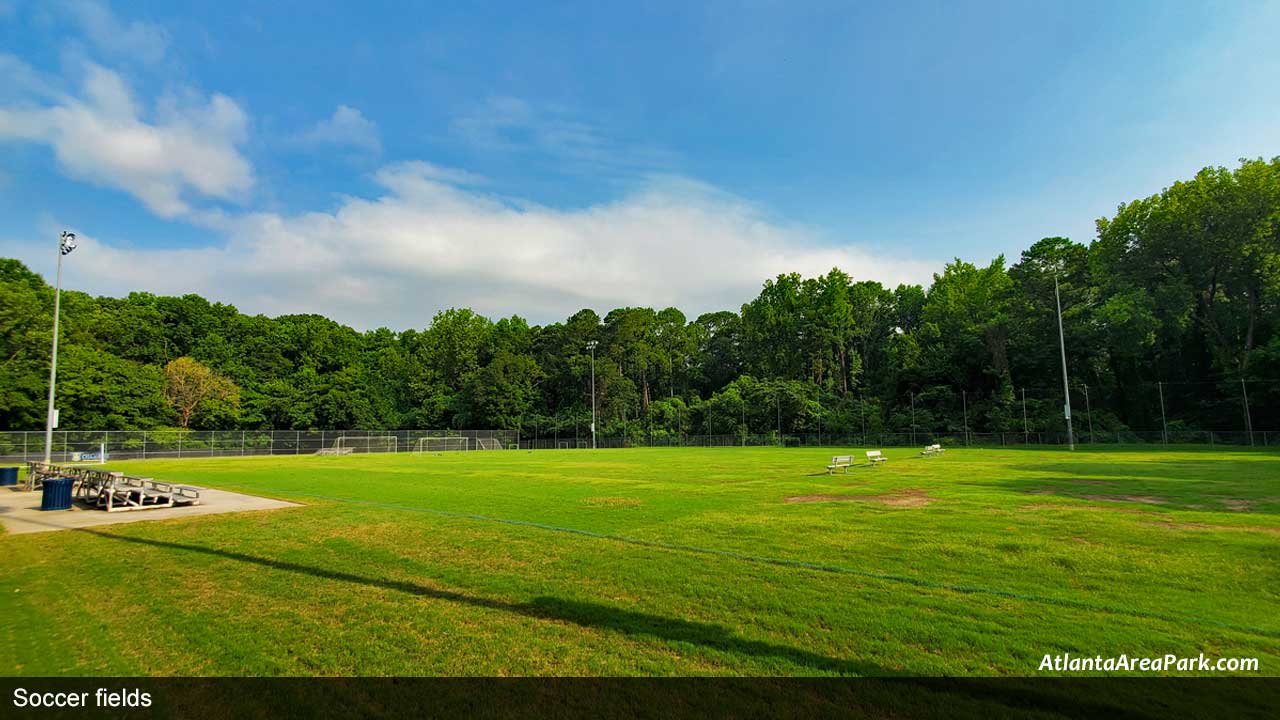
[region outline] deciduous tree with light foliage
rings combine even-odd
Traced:
[[[183,356],[171,361],[165,365],[165,381],[164,394],[167,404],[177,412],[180,428],[189,428],[193,418],[202,412],[210,412],[220,405],[239,406],[239,388],[230,380],[216,373],[206,366],[190,357]]]

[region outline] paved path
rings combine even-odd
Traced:
[[[1,487],[0,492],[0,520],[9,534],[13,535],[146,521],[255,510],[265,510],[299,506],[294,503],[238,493],[201,488],[201,505],[163,508],[110,513],[76,504],[70,511],[40,511],[41,493],[16,491],[13,487]]]

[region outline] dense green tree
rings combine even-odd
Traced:
[[[253,316],[194,295],[167,297],[138,292],[119,299],[63,291],[58,402],[64,428],[146,428],[176,424],[202,428],[507,428],[538,436],[589,437],[591,342],[596,342],[596,406],[601,434],[636,438],[686,433],[782,432],[975,431],[1021,429],[1024,391],[1028,429],[1061,429],[1062,396],[1054,278],[1058,280],[1074,406],[1089,393],[1091,422],[1103,431],[1158,427],[1160,395],[1176,428],[1242,428],[1242,381],[1248,385],[1255,429],[1280,426],[1280,357],[1280,159],[1244,161],[1235,169],[1209,168],[1152,196],[1126,203],[1098,223],[1098,239],[1086,244],[1054,236],[1032,243],[1009,268],[1001,257],[984,266],[957,259],[925,285],[885,286],[835,269],[814,278],[788,273],[768,280],[740,309],[705,313],[691,322],[678,308],[619,307],[603,316],[585,309],[560,322],[534,327],[518,315],[492,321],[464,308],[440,312],[423,328],[358,331],[317,315]],[[54,290],[16,260],[0,259],[0,429],[40,429],[44,422]],[[234,384],[240,401],[204,399],[193,410],[165,404],[165,367],[182,360]]]

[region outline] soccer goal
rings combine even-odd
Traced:
[[[482,450],[499,450],[503,449],[503,444],[498,438],[476,438],[477,449]]]
[[[416,454],[449,451],[466,451],[471,449],[470,438],[453,436],[444,437],[423,437],[418,440],[415,449]]]
[[[396,453],[398,449],[398,440],[396,436],[389,435],[381,436],[343,436],[338,438],[329,452],[322,451],[316,454],[345,455],[355,453]]]

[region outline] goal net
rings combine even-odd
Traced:
[[[476,438],[477,449],[484,450],[499,450],[503,449],[503,444],[498,438]]]
[[[434,452],[451,451],[463,451],[470,450],[470,438],[452,436],[448,437],[424,437],[419,439],[415,449],[418,454]]]
[[[323,454],[345,455],[355,453],[394,453],[398,451],[398,439],[390,434],[383,436],[343,436],[337,439],[332,448],[332,452]]]

